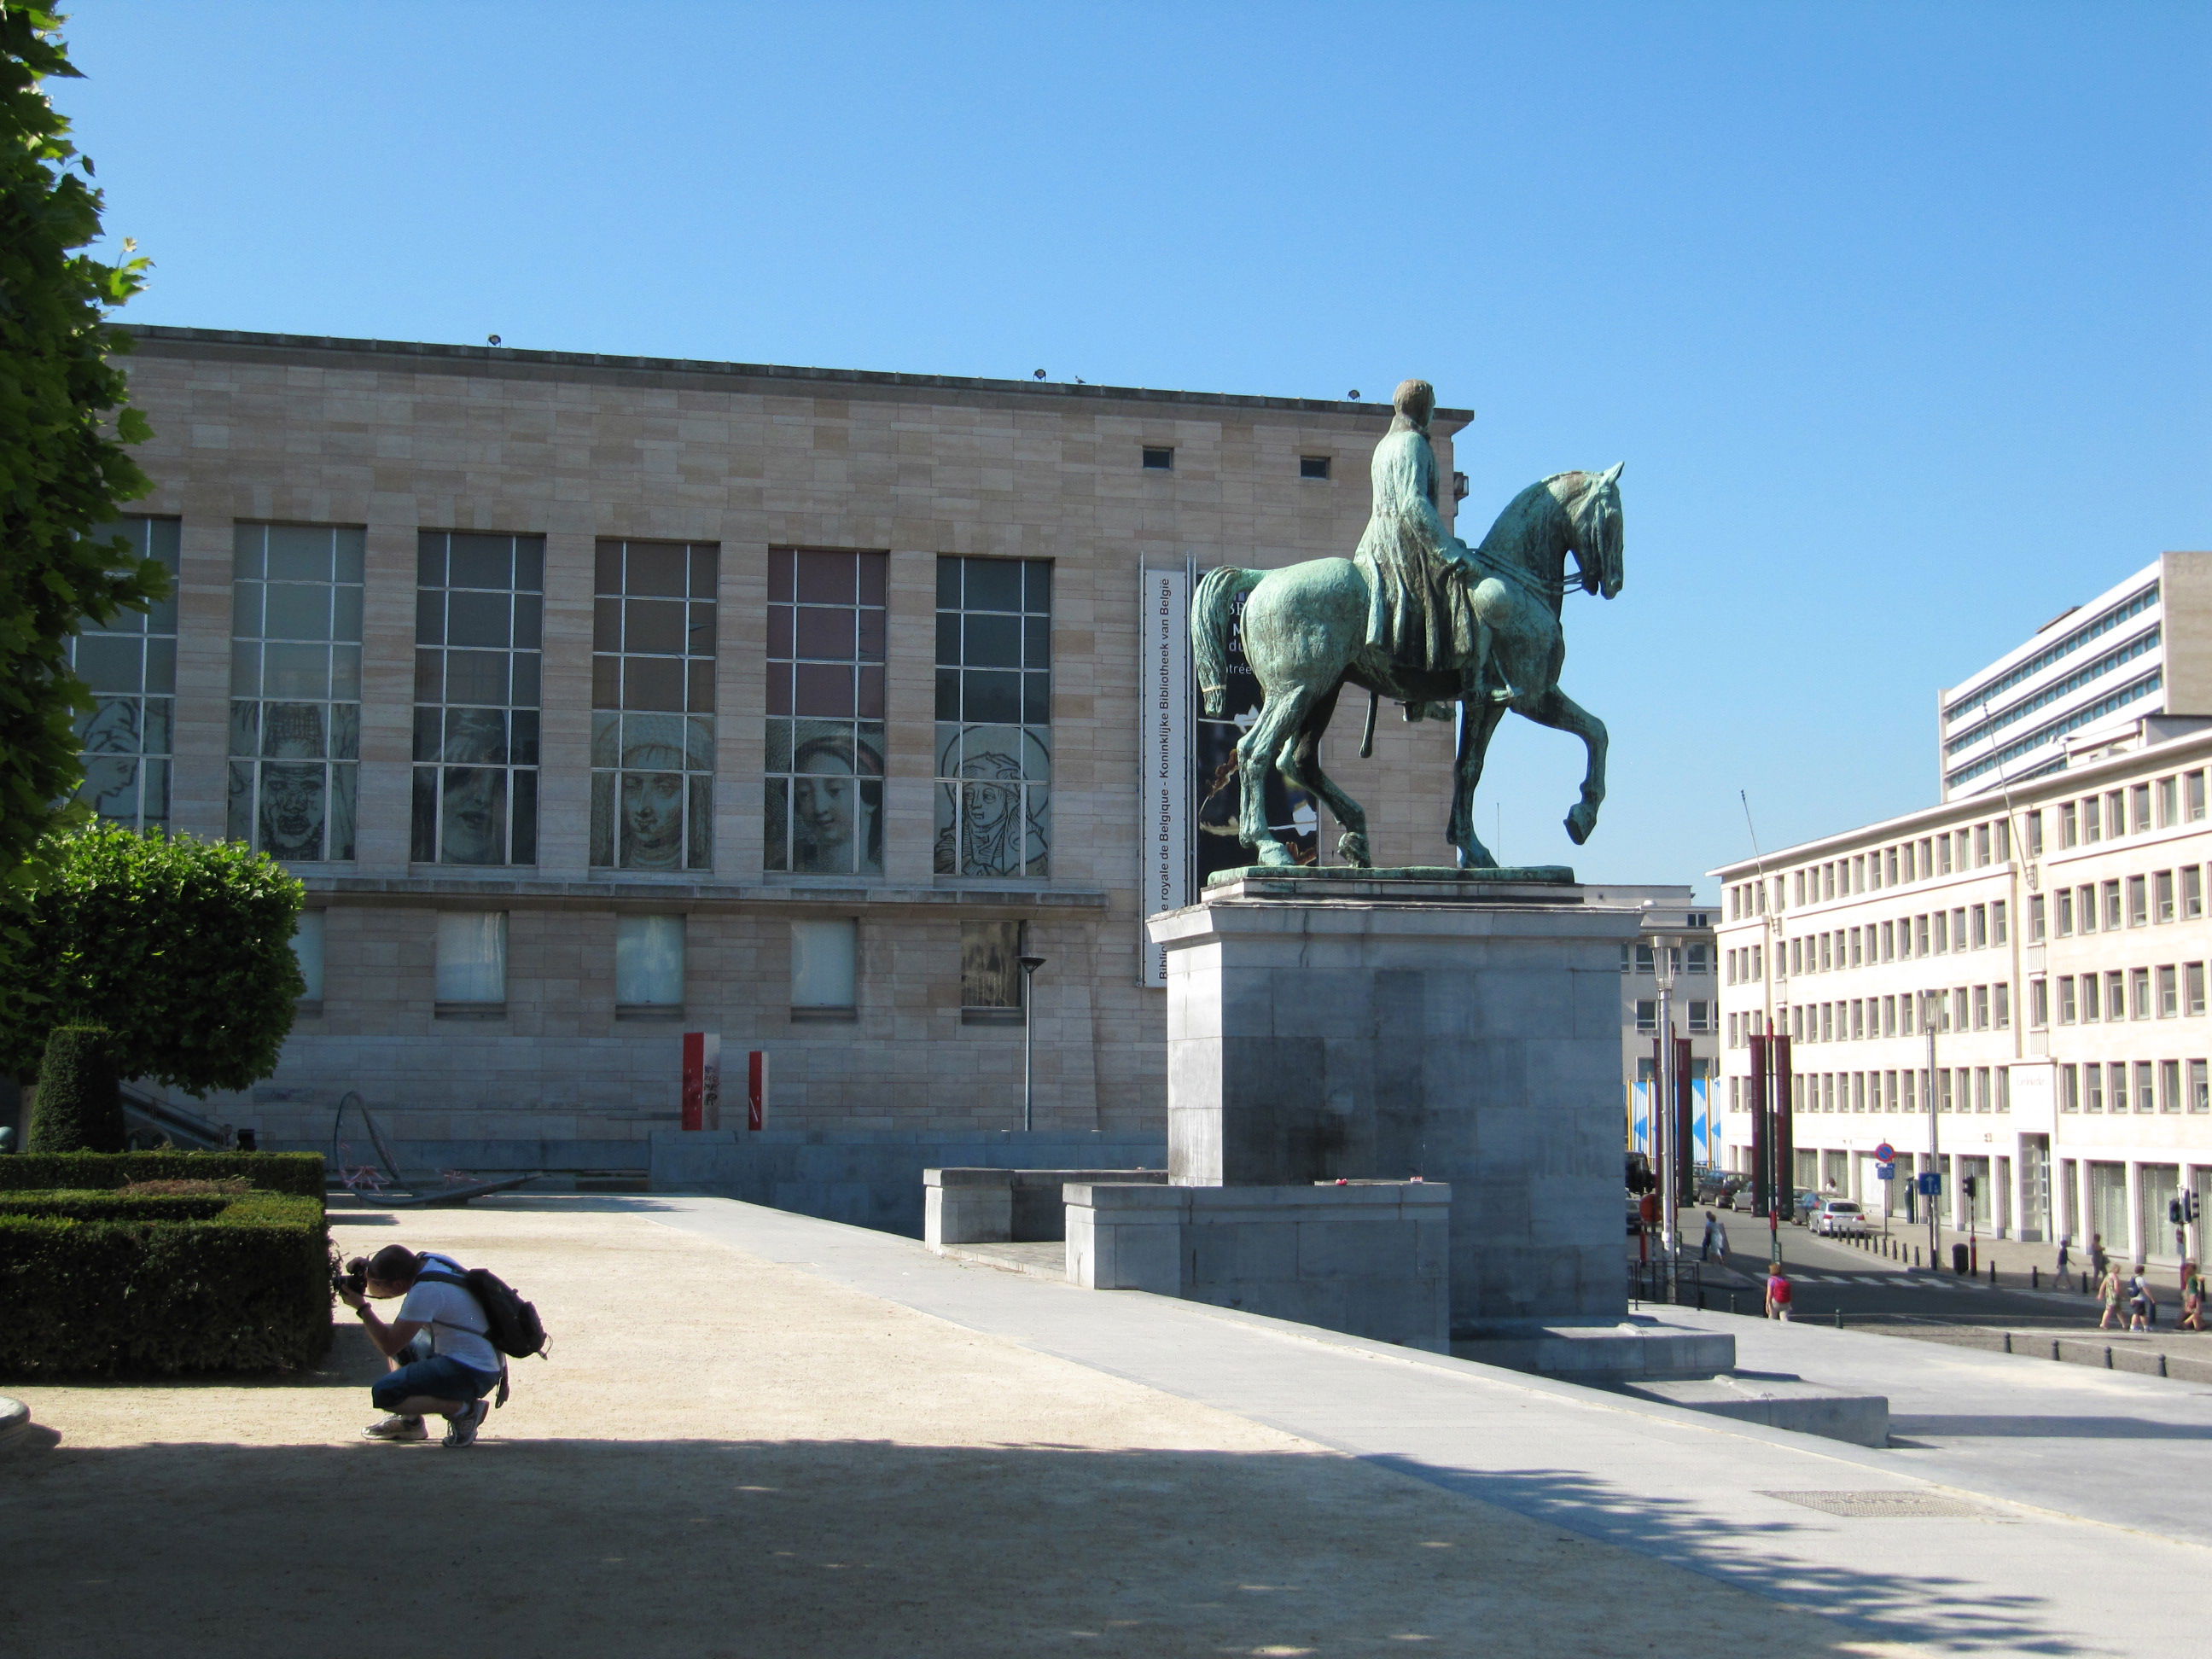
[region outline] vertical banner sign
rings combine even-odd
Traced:
[[[1768,1036],[1754,1034],[1749,1039],[1751,1053],[1749,1088],[1752,1118],[1752,1153],[1753,1200],[1757,1213],[1765,1214],[1770,1206],[1770,1172],[1771,1127],[1770,1120],[1771,1080],[1771,1042],[1774,1040]]]
[[[682,1038],[683,1085],[681,1127],[687,1132],[720,1128],[720,1037],[715,1033],[686,1032]]]
[[[763,1128],[769,1085],[769,1056],[766,1051],[754,1050],[748,1054],[748,1129],[757,1132]]]
[[[1190,902],[1191,663],[1188,635],[1190,577],[1185,570],[1142,571],[1140,635],[1143,641],[1143,691],[1140,698],[1142,790],[1143,897],[1138,921],[1141,984],[1157,988],[1165,984],[1164,949],[1151,941],[1144,923],[1147,915],[1181,908]]]

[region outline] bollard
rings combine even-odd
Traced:
[[[1993,1288],[1997,1285],[1997,1267],[1996,1263],[1993,1260],[1990,1266],[1990,1281]]]
[[[1833,1316],[1834,1328],[1839,1330],[1844,1328],[1844,1316],[1842,1309],[1838,1308],[1834,1310]]]
[[[2166,1377],[2168,1374],[2166,1355],[2161,1352],[2158,1356],[2158,1369],[2157,1375],[2161,1377]]]
[[[2039,1266],[2032,1265],[2031,1271],[2031,1289],[2039,1289]]]
[[[1697,1297],[1696,1306],[1698,1310],[1705,1311],[1705,1289],[1700,1282],[1697,1289]]]
[[[2012,1337],[2012,1334],[2008,1330],[2002,1334],[2002,1351],[2008,1355],[2014,1352]]]
[[[2113,1349],[2109,1346],[2106,1346],[2103,1350],[2105,1369],[2113,1369]]]
[[[2053,1362],[2063,1362],[2060,1340],[2054,1337],[2051,1342],[2051,1358]]]

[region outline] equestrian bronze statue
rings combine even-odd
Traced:
[[[1221,712],[1232,607],[1243,593],[1243,650],[1265,695],[1258,717],[1237,745],[1241,839],[1263,866],[1291,866],[1296,860],[1267,826],[1263,786],[1268,766],[1321,799],[1344,828],[1337,850],[1352,866],[1370,866],[1365,811],[1320,768],[1319,746],[1346,683],[1371,695],[1361,755],[1370,754],[1376,699],[1403,702],[1407,718],[1439,717],[1457,705],[1459,733],[1448,835],[1462,869],[1497,869],[1497,860],[1474,832],[1473,798],[1492,732],[1507,710],[1581,738],[1588,756],[1579,799],[1565,819],[1568,835],[1579,846],[1592,831],[1605,793],[1606,727],[1559,689],[1565,650],[1560,610],[1570,586],[1612,599],[1623,586],[1620,470],[1559,472],[1522,491],[1503,511],[1480,544],[1471,547],[1444,528],[1438,509],[1438,471],[1428,431],[1436,398],[1427,382],[1406,380],[1394,396],[1395,418],[1372,457],[1373,517],[1352,557],[1315,560],[1267,572],[1223,567],[1206,574],[1194,597],[1190,625],[1199,686],[1208,714]]]

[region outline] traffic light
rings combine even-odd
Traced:
[[[1978,1177],[1972,1174],[1966,1174],[1961,1177],[1961,1189],[1964,1196],[1970,1201],[1976,1196]]]

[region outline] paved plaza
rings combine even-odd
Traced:
[[[359,1443],[373,1357],[349,1328],[326,1371],[288,1382],[21,1388],[39,1425],[0,1455],[0,1645],[40,1659],[371,1653],[399,1644],[506,1655],[1650,1654],[1744,1644],[1796,1656],[1942,1652],[2166,1655],[2202,1651],[2186,1590],[2207,1566],[2212,1502],[2190,1477],[2212,1434],[2212,1390],[1863,1335],[1723,1321],[1744,1334],[1745,1364],[1857,1384],[1869,1365],[1970,1366],[1893,1389],[1905,1448],[1879,1452],[1746,1426],[1192,1304],[1090,1291],[930,1254],[913,1241],[710,1198],[506,1197],[452,1213],[336,1212],[345,1249],[404,1240],[499,1270],[540,1303],[555,1336],[552,1359],[519,1365],[516,1396],[470,1452]]]

